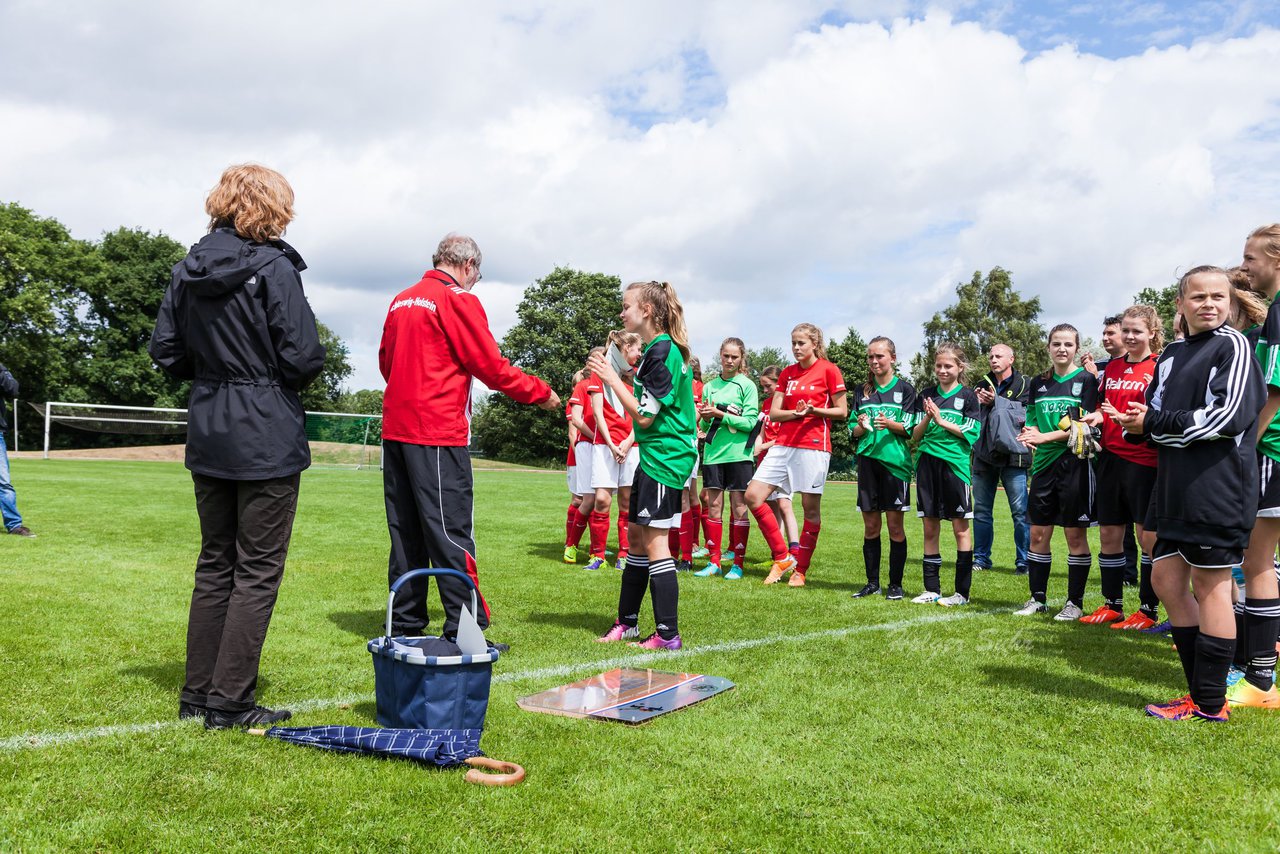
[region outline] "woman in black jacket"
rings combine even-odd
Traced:
[[[299,392],[322,371],[325,353],[298,274],[307,266],[293,248],[279,239],[293,216],[293,191],[282,175],[264,166],[229,166],[205,202],[211,230],[174,269],[172,282],[164,297],[150,345],[152,359],[171,375],[191,381],[185,466],[192,471],[202,541],[188,623],[186,679],[180,698],[179,717],[202,717],[209,728],[270,724],[289,718],[290,713],[256,706],[255,691],[260,655],[281,580],[296,507],[300,472],[311,464]]]
[[[1228,324],[1237,300],[1226,273],[1218,267],[1191,268],[1178,283],[1177,305],[1184,338],[1164,348],[1146,392],[1147,405],[1132,401],[1125,413],[1106,405],[1103,412],[1117,421],[1130,439],[1144,438],[1157,446],[1158,461],[1153,500],[1143,528],[1157,532],[1153,552],[1153,586],[1166,608],[1190,692],[1170,702],[1147,705],[1147,714],[1169,720],[1227,721],[1226,678],[1236,645],[1231,568],[1240,565],[1253,528],[1258,504],[1258,472],[1255,460],[1256,421],[1266,395],[1258,364],[1245,337]]]

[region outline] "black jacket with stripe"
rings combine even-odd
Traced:
[[[1158,448],[1158,462],[1154,501],[1156,532],[1162,539],[1204,546],[1231,548],[1247,548],[1258,507],[1258,469],[1256,457],[1256,419],[1267,397],[1260,370],[1245,336],[1225,325],[1170,344],[1161,355],[1146,394],[1149,407],[1144,420],[1145,438]]]

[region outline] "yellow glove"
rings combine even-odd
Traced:
[[[1067,428],[1068,432],[1067,444],[1070,451],[1080,459],[1092,459],[1100,450],[1100,445],[1094,435],[1093,428],[1081,421],[1071,421]]]

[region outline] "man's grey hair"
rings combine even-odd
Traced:
[[[463,266],[467,261],[473,261],[478,268],[482,261],[482,255],[478,246],[471,237],[450,232],[441,240],[433,256],[432,261],[433,266],[438,268],[443,264],[459,267]]]
[[[993,352],[998,347],[1008,350],[1011,358],[1016,358],[1016,354],[1012,347],[1004,343],[996,343],[991,346],[989,353]]]

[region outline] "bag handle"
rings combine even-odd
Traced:
[[[389,641],[391,637],[391,630],[394,598],[397,591],[410,579],[421,576],[452,577],[459,579],[466,583],[470,588],[472,616],[476,616],[478,612],[477,588],[473,580],[463,572],[449,568],[418,568],[405,573],[398,578],[391,584],[388,597],[386,613],[385,636]]]

